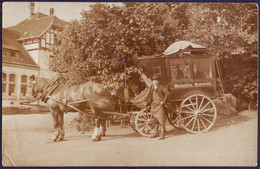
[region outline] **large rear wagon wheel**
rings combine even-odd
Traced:
[[[216,107],[213,101],[208,97],[204,95],[198,94],[196,95],[192,95],[184,99],[181,104],[180,111],[180,118],[182,125],[184,129],[191,133],[201,133],[206,132],[213,127],[217,117],[217,112]]]
[[[135,121],[135,127],[140,134],[144,136],[150,136],[152,133],[153,127],[154,129],[155,120],[151,113],[149,112],[144,111],[140,111],[136,116]]]

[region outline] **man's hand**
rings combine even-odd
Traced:
[[[163,105],[164,105],[163,101],[161,101],[160,104]]]

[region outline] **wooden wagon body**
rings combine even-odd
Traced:
[[[221,84],[221,73],[218,61],[210,51],[210,50],[202,46],[186,41],[181,41],[175,43],[168,48],[161,57],[145,58],[137,60],[136,67],[149,77],[156,75],[160,76],[160,83],[170,90],[170,97],[168,107],[168,119],[171,125],[178,128],[184,127],[188,132],[195,133],[206,132],[214,125],[217,115],[216,107],[212,99],[221,95],[223,87],[218,84]]]

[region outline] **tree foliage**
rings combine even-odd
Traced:
[[[76,20],[70,22],[60,35],[60,45],[53,51],[55,56],[52,65],[52,69],[69,84],[79,84],[91,80],[106,84],[116,94],[124,87],[125,69],[131,67],[138,58],[162,56],[163,51],[171,44],[179,40],[187,40],[210,48],[213,54],[223,60],[234,58],[231,56],[243,56],[243,59],[249,58],[253,55],[257,55],[257,46],[258,40],[257,23],[258,17],[256,4],[242,3],[237,4],[227,3],[223,4],[217,3],[157,3],[125,3],[120,6],[114,6],[107,4],[98,3],[93,5],[89,11],[82,11],[82,19],[78,21]],[[248,70],[255,72],[258,70],[255,65]],[[128,69],[129,73],[136,76],[133,69]],[[254,83],[257,79],[245,80],[249,83]],[[237,76],[235,71],[232,76]],[[224,64],[230,62],[221,62]],[[242,62],[240,59],[236,61]]]

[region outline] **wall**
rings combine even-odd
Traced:
[[[40,67],[39,76],[41,78],[46,78],[50,79],[51,77],[49,67],[50,56],[50,52],[48,50],[40,49],[39,48],[39,43],[35,43],[33,44],[25,44],[24,46],[28,51],[31,56],[39,67]]]
[[[39,53],[38,57],[39,55],[39,62],[40,72],[39,77],[44,78],[52,79],[51,78],[51,76],[49,68],[50,56],[50,52],[46,50],[39,50],[38,55]]]
[[[2,107],[15,106],[20,106],[20,102],[21,100],[25,100],[25,97],[22,96],[21,91],[21,77],[22,75],[26,75],[27,77],[27,84],[29,81],[29,76],[33,75],[34,74],[37,78],[39,74],[39,70],[38,70],[34,68],[30,68],[14,66],[6,65],[3,63],[2,69],[2,73],[7,73],[7,78],[9,74],[14,74],[16,75],[15,92],[14,96],[8,96],[8,84],[6,88],[6,93],[2,93]],[[8,82],[8,78],[7,79]]]
[[[38,51],[39,47],[39,43],[34,43],[32,44],[25,44],[23,45],[31,56],[37,65],[38,63],[39,65],[39,58],[38,54],[39,56]]]

